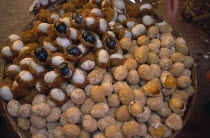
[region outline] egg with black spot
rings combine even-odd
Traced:
[[[97,41],[96,40],[94,36],[91,32],[85,32],[82,34],[82,38],[86,41],[85,42],[91,43],[89,44],[93,44]]]
[[[83,20],[82,14],[81,16],[78,12],[75,12],[72,16],[72,20],[74,20],[74,22],[78,24],[82,24]]]
[[[62,75],[62,76],[66,76],[66,77],[71,75],[71,71],[68,65],[69,64],[65,62],[63,63],[59,66],[59,70]]]
[[[72,56],[74,57],[78,57],[82,55],[82,51],[76,46],[68,46],[67,49],[67,53]]]
[[[114,38],[109,36],[109,37],[106,38],[106,45],[108,49],[115,49],[116,45],[116,42]]]
[[[67,29],[67,25],[65,23],[61,22],[56,22],[54,25],[55,30],[59,33],[61,34],[65,34]]]
[[[39,47],[35,49],[34,52],[36,58],[41,62],[46,62],[48,57],[48,53],[47,52],[44,48],[40,47]]]

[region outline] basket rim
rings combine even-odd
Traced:
[[[181,129],[172,133],[172,135],[168,138],[174,138],[182,131],[189,119],[190,115],[191,115],[193,110],[195,106],[195,103],[198,90],[197,81],[197,76],[195,64],[194,63],[190,70],[192,71],[191,80],[192,78],[192,85],[194,88],[195,92],[194,92],[193,96],[191,96],[189,101],[187,110],[185,112],[183,119],[183,125]],[[4,111],[11,125],[15,131],[19,136],[21,138],[26,138],[26,136],[23,131],[18,126],[14,118],[8,114],[6,106],[7,106],[7,102],[3,100],[1,102],[3,106]],[[34,21],[38,20],[39,14],[38,14],[35,16],[19,30],[18,33],[19,34],[24,31],[28,30],[33,23]],[[0,83],[1,85],[4,77],[4,68],[6,64],[5,60],[1,57],[0,58]],[[174,33],[176,38],[178,37],[182,37],[180,33],[178,32],[176,28],[172,26],[173,30],[173,34]],[[163,21],[163,17],[162,17],[156,13],[155,14],[154,16],[160,20]],[[52,8],[52,11],[57,9],[58,8],[57,5]],[[189,50],[189,55],[192,56],[190,49]]]

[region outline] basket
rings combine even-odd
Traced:
[[[187,109],[183,117],[183,127],[184,127],[188,120],[190,116],[194,106],[196,97],[197,89],[197,79],[195,66],[194,65],[191,67],[192,77],[191,75],[192,83],[193,88],[194,86],[195,91],[194,95],[192,97],[191,96],[187,105]],[[24,138],[31,137],[31,135],[29,131],[25,131],[21,129],[18,127],[16,119],[15,119],[11,116],[8,114],[6,106],[7,106],[7,103],[4,101],[2,101],[3,108],[5,112],[6,116],[11,124],[11,125],[16,132],[20,137],[20,138]],[[32,28],[32,26],[33,22],[37,21],[39,15],[36,15],[35,17],[31,19],[28,23],[23,26],[23,27],[19,32],[19,33],[23,32]],[[4,76],[4,71],[6,63],[4,59],[0,58],[0,84],[2,83]],[[179,37],[181,37],[180,33],[174,28],[173,28],[174,30],[172,35],[176,38]],[[163,21],[162,17],[160,17],[160,16],[156,14],[155,13],[154,18],[159,22]],[[175,138],[177,135],[182,130],[180,130],[175,132],[169,137],[171,138]],[[57,5],[50,8],[50,11],[54,11],[58,9],[59,9],[60,5]],[[126,6],[132,4],[126,2]],[[189,53],[190,57],[192,55],[190,51]]]

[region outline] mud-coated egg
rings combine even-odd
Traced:
[[[167,71],[163,71],[160,77],[161,82],[163,86],[167,88],[171,88],[176,86],[177,82],[173,75],[169,72]]]
[[[177,79],[177,86],[183,89],[187,88],[188,87],[192,84],[192,81],[190,77],[186,76],[179,76]]]
[[[175,113],[172,113],[166,118],[165,123],[169,128],[176,131],[181,129],[183,126],[183,122],[181,116]]]

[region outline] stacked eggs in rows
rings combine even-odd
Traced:
[[[7,108],[10,115],[17,118],[17,124],[21,129],[30,131],[34,138],[39,137],[69,137],[73,138],[80,137],[92,137],[96,138],[101,137],[113,138],[150,137],[169,137],[173,132],[181,129],[183,125],[182,117],[184,114],[189,97],[193,95],[194,89],[192,86],[191,73],[190,69],[193,63],[193,58],[188,55],[188,48],[185,41],[181,38],[174,38],[172,35],[173,30],[171,26],[166,23],[156,23],[152,15],[154,15],[151,4],[139,4],[131,5],[126,7],[122,0],[114,0],[113,2],[108,0],[94,0],[88,1],[75,0],[73,4],[68,3],[63,5],[58,13],[51,13],[45,10],[41,10],[38,21],[34,22],[30,30],[23,32],[18,35],[13,34],[8,37],[7,45],[2,49],[1,54],[8,62],[5,71],[5,78],[0,88],[0,94],[3,99],[8,101]]]

